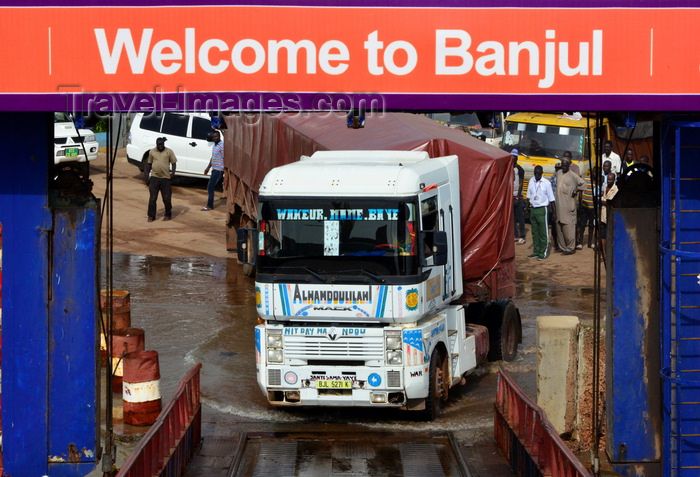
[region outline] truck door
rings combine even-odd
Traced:
[[[439,207],[437,190],[433,190],[428,193],[421,196],[420,201],[421,219],[420,230],[429,233],[422,234],[423,240],[423,252],[427,266],[434,266],[435,262],[433,254],[434,252],[434,235],[430,233],[440,230]]]
[[[209,117],[192,116],[191,121],[189,139],[189,143],[191,150],[189,169],[195,174],[203,174],[208,164],[211,157],[211,152],[213,143],[208,141],[208,134],[212,133],[212,123]],[[221,139],[223,142],[223,134],[221,134]]]
[[[455,249],[460,245],[454,242],[455,219],[451,202],[450,185],[444,185],[427,192],[419,197],[421,208],[421,230],[429,233],[421,234],[424,238],[423,249],[426,265],[435,267],[427,285],[427,299],[439,297],[443,302],[455,293],[455,287],[453,271],[455,260]],[[434,241],[435,236],[432,232],[444,231],[447,236],[448,256],[446,265],[437,268],[434,253]]]

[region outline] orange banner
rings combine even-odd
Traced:
[[[89,7],[1,8],[0,61],[6,71],[0,84],[0,94],[78,92],[89,93],[160,93],[190,91],[359,92],[439,94],[499,94],[684,95],[700,93],[700,63],[696,53],[700,9],[574,9],[388,8],[224,6],[218,7]]]

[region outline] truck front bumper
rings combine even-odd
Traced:
[[[300,367],[267,367],[264,373],[258,373],[259,385],[271,404],[278,406],[334,406],[351,407],[355,406],[368,407],[405,407],[410,400],[425,399],[428,388],[427,383],[428,375],[422,368],[409,370],[401,367],[393,368],[376,368],[312,367],[302,366]]]

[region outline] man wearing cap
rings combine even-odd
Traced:
[[[513,196],[514,220],[514,228],[515,242],[518,244],[525,244],[525,209],[526,203],[523,198],[524,176],[524,169],[517,163],[519,154],[517,149],[512,149],[511,153],[513,160],[514,175]]]
[[[165,209],[163,220],[167,221],[171,219],[172,206],[171,201],[172,194],[171,181],[175,174],[177,160],[173,151],[165,146],[166,137],[161,137],[156,139],[156,147],[150,150],[144,171],[150,194],[148,206],[148,222],[154,222],[156,214],[158,193],[160,192]]]

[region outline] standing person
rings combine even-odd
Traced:
[[[599,178],[601,186],[601,190],[602,189],[604,188],[607,181],[607,175],[612,172],[611,160],[605,160],[603,163],[601,176]]]
[[[603,154],[602,159],[603,163],[607,160],[609,160],[611,164],[611,169],[616,175],[620,173],[621,167],[621,159],[619,155],[612,151],[612,141],[606,140],[603,145]]]
[[[569,151],[565,151],[562,155],[562,161],[564,160],[568,160],[570,164],[570,171],[575,173],[576,175],[581,176],[579,166],[573,162],[573,157],[571,152]]]
[[[161,137],[156,139],[156,147],[150,150],[144,170],[145,175],[150,194],[148,206],[148,222],[154,222],[156,214],[158,193],[160,192],[165,209],[165,213],[163,219],[165,221],[171,220],[172,208],[171,198],[172,196],[171,179],[175,177],[177,159],[173,151],[165,146],[166,137]]]
[[[211,175],[208,184],[208,196],[207,205],[200,210],[207,211],[214,209],[214,200],[215,188],[222,182],[224,173],[224,144],[221,140],[219,131],[214,131],[212,134],[214,144],[212,148],[212,153],[210,161],[204,172],[206,174],[208,174],[211,168]]]
[[[598,198],[600,197],[598,185],[600,180],[599,166],[595,166],[584,179],[586,183],[586,190],[582,191],[578,212],[577,222],[578,222],[577,228],[576,249],[579,250],[583,248],[583,238],[585,231],[587,225],[588,227],[588,248],[594,248],[593,241],[595,221],[594,194]]]
[[[625,150],[624,161],[621,167],[620,176],[625,176],[627,170],[629,170],[636,162],[634,156],[634,151],[630,148]]]
[[[528,258],[538,258],[538,260],[543,260],[547,258],[549,249],[548,232],[548,219],[555,199],[550,182],[542,178],[543,168],[538,164],[534,169],[534,177],[528,182],[527,196],[531,206],[530,218],[533,249],[533,253],[528,256]]]
[[[517,149],[513,149],[511,153],[513,161],[514,175],[513,197],[514,217],[514,226],[515,242],[518,244],[524,244],[526,235],[525,228],[525,209],[526,203],[523,198],[524,176],[524,169],[517,163],[519,154]]]
[[[601,213],[600,217],[601,221],[600,231],[602,259],[604,263],[606,259],[606,247],[607,229],[608,209],[610,203],[617,193],[618,189],[615,183],[615,175],[612,173],[608,173],[605,189],[601,198]]]
[[[551,216],[549,222],[551,226],[552,239],[553,247],[555,252],[561,252],[561,249],[559,248],[557,235],[556,214],[556,207],[551,208]],[[557,173],[561,168],[561,164],[556,164],[554,167],[555,171],[551,178],[549,179],[554,197],[556,197],[557,191]]]
[[[584,180],[572,171],[570,171],[571,162],[567,159],[562,159],[561,168],[557,173],[557,191],[555,199],[557,227],[557,238],[559,247],[562,251],[562,255],[572,255],[575,251],[575,239],[577,219],[577,192],[585,190],[586,184]]]

